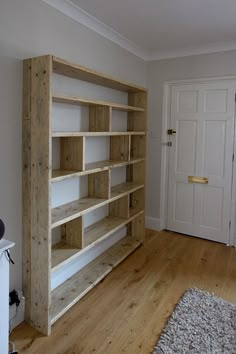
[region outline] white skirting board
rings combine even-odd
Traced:
[[[161,231],[161,226],[160,219],[147,216],[145,218],[145,224],[146,228],[151,229],[157,231]]]

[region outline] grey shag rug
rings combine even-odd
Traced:
[[[186,291],[169,320],[167,325],[163,332],[159,341],[154,349],[153,354],[236,354],[236,305],[232,304],[205,291],[194,288]]]

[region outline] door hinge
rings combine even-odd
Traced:
[[[229,229],[231,229],[231,219],[229,222]]]
[[[232,156],[232,162],[234,162],[234,153]]]

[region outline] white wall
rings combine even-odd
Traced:
[[[149,99],[149,127],[148,150],[148,179],[147,202],[147,214],[149,217],[149,225],[158,225],[158,221],[160,216],[160,180],[161,158],[161,146],[162,118],[163,82],[170,80],[176,80],[217,76],[234,75],[236,74],[236,51],[231,51],[227,52],[203,55],[198,55],[180,58],[148,62],[148,77]]]
[[[6,237],[16,243],[12,255],[16,265],[11,267],[10,288],[21,289],[22,285],[22,190],[21,185],[22,174],[21,170],[22,158],[21,120],[22,100],[22,59],[29,57],[50,53],[111,75],[121,79],[145,86],[147,74],[146,69],[146,63],[118,46],[60,13],[40,0],[1,0],[0,5],[0,115],[0,214],[6,225]]]

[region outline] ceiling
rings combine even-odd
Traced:
[[[147,60],[181,56],[202,53],[214,52],[227,50],[236,49],[236,0],[59,0],[44,0],[55,7],[55,3],[62,8],[64,2],[64,10],[69,14],[69,6],[71,6],[71,14],[77,12],[77,18],[84,19],[84,24],[129,50],[135,54]]]

